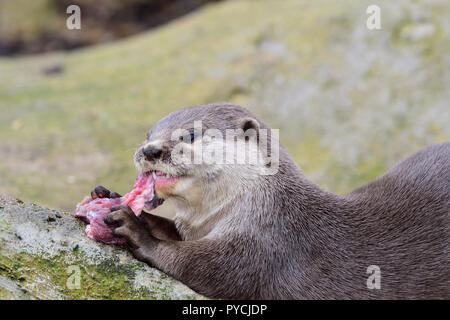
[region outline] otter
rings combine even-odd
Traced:
[[[211,143],[205,129],[196,136],[193,123],[201,119],[203,128],[214,128],[224,132],[229,129],[253,130],[254,140],[242,135],[236,138],[249,147],[258,148],[259,129],[270,129],[265,123],[243,107],[228,103],[217,103],[208,105],[188,107],[169,114],[148,131],[146,139],[137,149],[134,160],[139,171],[153,171],[164,177],[155,183],[156,202],[170,200],[176,209],[174,221],[145,212],[137,218],[128,206],[116,206],[104,221],[115,226],[114,234],[126,239],[129,249],[136,258],[174,277],[201,294],[213,298],[248,299],[450,299],[450,293],[450,195],[450,142],[433,145],[419,151],[396,165],[378,178],[345,195],[338,195],[324,190],[306,178],[283,146],[279,144],[279,157],[277,171],[273,174],[261,174],[260,167],[268,164],[175,164],[170,154],[178,143],[189,149],[200,142],[207,148]],[[173,132],[181,128],[188,132],[187,139],[173,139]],[[93,193],[101,197],[111,194],[105,187],[95,187]],[[376,275],[378,286],[371,286],[371,282]]]

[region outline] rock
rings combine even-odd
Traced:
[[[12,198],[0,195],[0,299],[202,299],[202,297],[184,285],[164,274],[136,260],[126,251],[118,247],[106,245],[90,240],[84,233],[85,225],[67,213],[48,209]]]
[[[422,24],[418,24],[408,25],[402,28],[400,35],[403,38],[407,40],[415,41],[419,41],[429,37],[431,37],[435,34],[436,30],[435,26],[433,24],[427,23],[420,23]]]
[[[46,67],[42,69],[42,73],[47,76],[55,75],[64,72],[64,66],[61,64],[51,64],[53,65],[46,66]]]

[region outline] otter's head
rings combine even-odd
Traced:
[[[268,127],[247,110],[237,105],[223,103],[189,107],[173,112],[158,122],[148,131],[146,139],[138,148],[135,154],[135,165],[141,172],[152,171],[155,178],[155,193],[159,199],[177,198],[196,206],[199,202],[206,201],[212,202],[223,194],[230,196],[232,192],[244,187],[259,177],[262,168],[268,166],[260,152],[261,128],[267,131]]]

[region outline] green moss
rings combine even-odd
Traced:
[[[7,220],[2,219],[0,215],[0,232],[1,230],[5,231],[9,229],[8,228],[10,227],[10,224],[5,221]],[[0,213],[2,209],[0,206]]]
[[[10,279],[15,280],[23,279],[23,276],[21,275],[20,268],[21,264],[18,263],[8,258],[1,255],[0,256],[0,275],[2,275]]]
[[[8,300],[13,299],[15,298],[13,294],[8,290],[5,289],[7,288],[4,288],[0,287],[0,297],[3,299]]]
[[[25,253],[17,254],[10,258],[0,255],[0,274],[20,284],[34,296],[44,296],[52,295],[56,292],[66,299],[169,299],[173,296],[172,287],[163,275],[150,289],[142,287],[138,289],[134,289],[134,278],[137,270],[143,270],[143,265],[121,265],[114,261],[108,261],[95,265],[86,264],[83,254],[77,252],[74,256],[70,254],[71,262],[67,264],[65,255],[48,258]],[[80,270],[80,289],[68,289],[67,282],[69,277],[68,266],[78,266]],[[37,279],[45,279],[45,285],[41,285]]]

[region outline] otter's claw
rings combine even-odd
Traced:
[[[109,190],[102,186],[97,186],[91,191],[91,195],[92,199],[103,198],[120,198],[121,196],[121,195],[115,192],[110,192]]]

